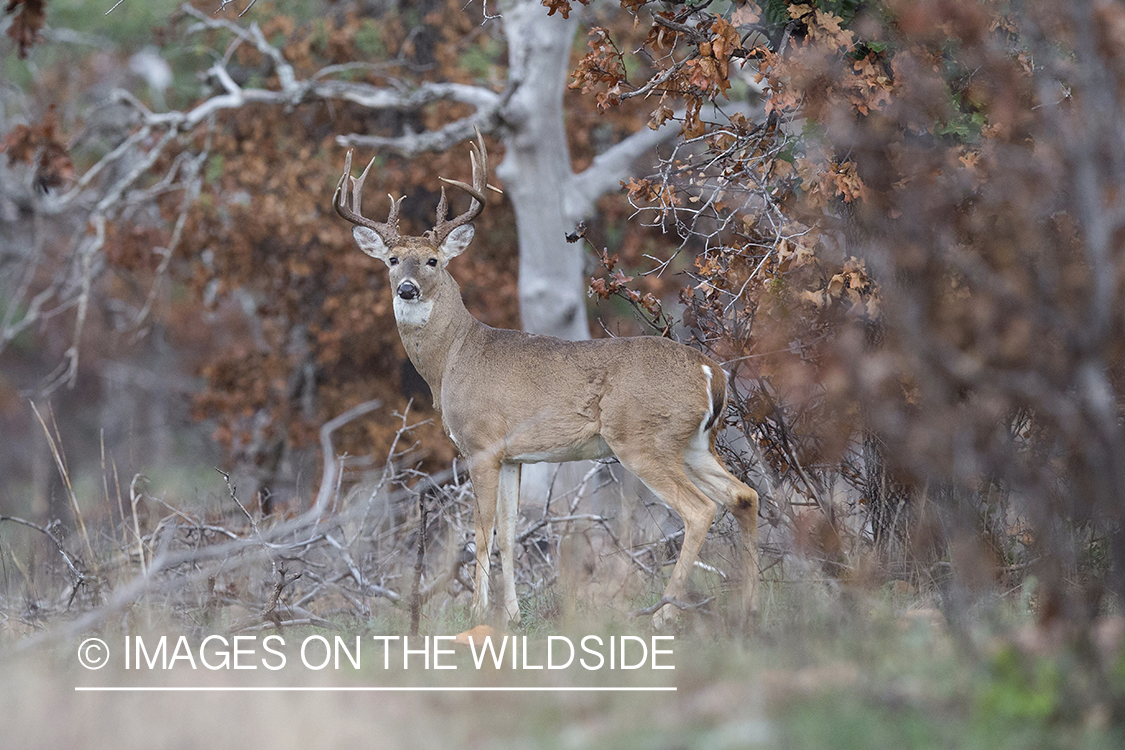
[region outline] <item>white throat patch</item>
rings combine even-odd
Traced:
[[[424,326],[428,321],[434,305],[434,300],[404,300],[396,294],[393,299],[393,310],[398,324],[419,327]]]

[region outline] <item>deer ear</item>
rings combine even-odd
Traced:
[[[474,227],[470,224],[466,224],[453,230],[442,244],[441,250],[447,259],[455,257],[461,254],[468,246],[474,237],[475,233]]]
[[[374,231],[369,228],[361,226],[355,226],[353,229],[353,237],[360,248],[365,254],[380,260],[386,263],[389,255],[389,249],[380,236]]]

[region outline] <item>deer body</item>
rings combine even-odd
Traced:
[[[397,201],[387,225],[364,219],[358,210],[363,177],[353,181],[353,207],[342,206],[338,200],[350,177],[350,158],[335,201],[338,212],[358,225],[352,232],[361,249],[388,264],[399,333],[408,356],[430,387],[446,432],[467,459],[476,502],[474,525],[477,561],[474,615],[481,618],[489,605],[490,547],[495,522],[503,576],[503,608],[508,619],[519,620],[513,567],[521,464],[615,457],[679,514],[686,525],[683,546],[664,596],[679,599],[718,505],[730,507],[739,523],[743,550],[744,605],[754,608],[757,579],[757,493],[731,475],[714,455],[714,436],[726,406],[726,377],[718,364],[692,348],[658,337],[617,338],[574,342],[486,326],[474,318],[464,306],[458,285],[446,269],[449,260],[464,251],[474,235],[470,220],[482,207],[486,161],[482,142],[474,152],[474,186],[450,182],[473,195],[473,208],[447,223],[443,191],[437,227],[421,237],[400,237],[397,232]],[[666,617],[667,609],[656,612],[657,625]]]

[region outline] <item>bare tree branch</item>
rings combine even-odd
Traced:
[[[574,223],[591,214],[597,199],[608,192],[616,190],[621,180],[631,172],[636,161],[657,146],[674,138],[679,134],[678,124],[671,120],[654,130],[647,128],[638,131],[627,137],[597,156],[589,167],[573,176],[565,190],[565,210]]]

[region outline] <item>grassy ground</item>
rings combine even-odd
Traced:
[[[290,660],[282,671],[192,670],[182,661],[170,671],[123,670],[119,655],[104,670],[86,671],[77,665],[77,639],[13,652],[21,641],[8,634],[0,667],[0,716],[5,717],[5,747],[224,747],[228,746],[323,747],[365,746],[444,747],[453,742],[466,747],[619,748],[1034,748],[1121,748],[1125,735],[1110,725],[1108,709],[1096,701],[1068,706],[1084,676],[1067,647],[1016,647],[1020,641],[995,634],[1032,625],[1014,604],[1002,604],[972,627],[969,645],[953,637],[939,614],[877,593],[859,598],[804,592],[796,585],[779,596],[785,602],[749,636],[733,636],[719,621],[701,617],[683,622],[671,646],[675,669],[622,671],[475,669],[467,649],[441,658],[460,669],[444,671],[418,669],[398,670],[401,651],[394,650],[389,672],[370,636],[407,633],[406,615],[398,611],[343,626],[346,643],[359,634],[364,642],[362,667],[315,671],[299,666],[294,646],[310,635],[323,634],[330,640],[341,631],[290,629],[283,632]],[[406,693],[356,692],[108,693],[75,692],[78,685],[187,686],[550,686],[673,686],[676,692]],[[561,625],[540,621],[528,633],[533,663],[541,662],[547,636],[563,634],[577,644],[584,634],[652,636],[645,626],[635,621],[583,621]],[[453,635],[464,622],[464,612],[427,619],[422,632]],[[116,651],[125,635],[108,626],[100,634]],[[1121,660],[1110,648],[1100,658]]]

